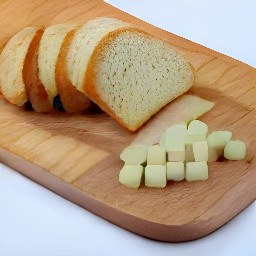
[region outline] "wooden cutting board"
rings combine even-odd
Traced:
[[[122,164],[118,155],[124,147],[132,142],[135,137],[123,129],[105,114],[71,114],[56,112],[49,114],[39,114],[15,107],[0,98],[0,160],[6,164],[58,194],[119,226],[143,236],[164,241],[185,241],[200,238],[214,231],[235,216],[256,199],[256,162],[255,158],[256,146],[256,70],[250,66],[167,32],[159,29],[114,8],[100,0],[79,0],[75,1],[55,0],[34,1],[30,0],[0,2],[1,17],[0,48],[8,38],[26,26],[45,26],[58,23],[81,23],[98,16],[114,17],[130,22],[167,41],[182,53],[196,69],[196,80],[191,93],[216,102],[216,107],[201,118],[209,125],[210,130],[225,129],[232,131],[235,137],[245,141],[248,147],[248,154],[244,161],[226,161],[209,164],[209,180],[205,182],[178,182],[170,184],[164,189],[150,189],[143,186],[137,190],[127,188],[118,183],[118,174]]]

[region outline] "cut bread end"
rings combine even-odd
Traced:
[[[39,28],[37,27],[28,27],[23,29],[13,36],[5,45],[1,53],[0,58],[0,88],[3,95],[9,102],[16,105],[21,106],[28,101],[28,97],[25,86],[22,72],[27,52],[31,42]]]
[[[134,133],[137,130],[152,116],[167,104],[190,89],[194,80],[194,73],[191,66],[182,55],[172,48],[169,44],[138,29],[134,28],[126,28],[124,29],[118,29],[106,35],[100,42],[95,49],[90,59],[84,81],[84,89],[89,98],[97,104],[107,113],[123,126]]]

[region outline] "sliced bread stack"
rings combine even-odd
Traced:
[[[149,118],[174,99],[184,93],[192,86],[194,78],[193,69],[183,56],[165,42],[125,22],[111,18],[97,18],[81,26],[57,25],[44,29],[37,29],[23,50],[23,61],[19,61],[19,66],[24,75],[20,80],[23,84],[24,99],[17,104],[8,91],[14,84],[14,79],[7,78],[2,68],[9,65],[7,56],[4,63],[0,55],[0,84],[3,95],[11,102],[18,105],[22,105],[26,100],[28,96],[35,110],[41,112],[50,111],[53,107],[53,99],[59,94],[65,110],[69,112],[80,111],[88,108],[91,100],[123,126],[133,132],[140,128]],[[4,49],[3,53],[8,51],[10,55],[15,56],[13,50]],[[8,43],[14,40],[15,35]],[[12,88],[13,93],[16,90]]]

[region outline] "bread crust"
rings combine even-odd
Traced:
[[[37,31],[37,32],[28,49],[23,68],[23,78],[28,96],[32,106],[36,112],[48,112],[52,110],[53,110],[53,106],[52,102],[48,99],[48,95],[45,89],[43,84],[41,82],[39,77],[38,60],[38,54],[39,44],[44,31],[43,27]]]
[[[68,77],[67,70],[67,54],[69,50],[69,46],[74,36],[75,32],[75,30],[71,30],[73,31],[68,32],[64,40],[57,60],[55,72],[55,76],[57,89],[61,99],[64,109],[68,112],[77,112],[81,111],[86,110],[90,107],[91,101],[86,95],[75,88],[72,84]]]
[[[134,27],[128,27],[124,28],[118,29],[109,33],[104,37],[101,40],[95,48],[93,54],[92,54],[88,63],[87,70],[84,79],[84,89],[89,98],[94,102],[114,119],[122,126],[130,131],[130,132],[134,133],[149,119],[160,110],[163,106],[151,113],[151,116],[145,117],[145,121],[141,123],[134,127],[128,127],[119,116],[115,114],[115,113],[110,107],[107,102],[102,99],[98,91],[97,86],[97,64],[100,60],[101,56],[101,53],[105,51],[110,43],[117,37],[121,34],[129,32],[134,33],[134,32],[142,34],[147,37],[154,38],[154,37],[146,32]],[[191,67],[191,71],[194,72],[190,63],[189,62],[189,67]],[[168,102],[164,105],[166,105],[170,102]],[[190,88],[193,85],[191,84]]]

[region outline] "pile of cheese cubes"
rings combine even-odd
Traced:
[[[126,186],[136,188],[140,186],[141,180],[144,173],[145,177],[145,186],[162,188],[166,186],[168,180],[179,181],[186,179],[188,181],[208,180],[208,162],[215,161],[223,154],[226,159],[233,160],[240,160],[244,158],[246,153],[246,147],[243,141],[232,141],[232,132],[226,131],[217,131],[208,135],[208,126],[204,123],[198,120],[194,120],[187,124],[176,124],[171,126],[165,130],[161,137],[159,144],[148,147],[143,145],[136,145],[127,147],[120,155],[121,160],[125,163],[119,175],[119,181]]]

